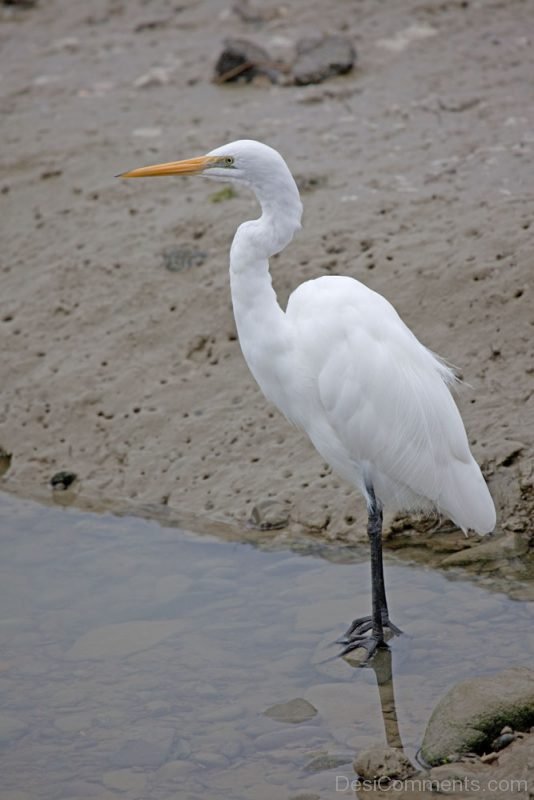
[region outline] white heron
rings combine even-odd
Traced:
[[[343,654],[362,646],[366,660],[384,643],[384,627],[396,634],[401,632],[389,619],[382,563],[382,509],[435,511],[450,518],[459,528],[485,534],[493,530],[496,518],[493,501],[480,470],[471,453],[462,419],[449,389],[456,379],[447,365],[421,344],[384,297],[348,276],[324,276],[304,282],[291,294],[285,311],[279,306],[269,271],[269,257],[282,251],[301,227],[302,206],[298,188],[284,160],[277,151],[258,141],[239,140],[218,148],[201,157],[140,168],[121,174],[126,178],[195,174],[245,185],[254,192],[261,207],[261,217],[240,224],[230,249],[230,284],[235,321],[244,358],[265,396],[295,425],[306,433],[317,450],[339,475],[361,491],[367,501],[372,579],[372,616],[357,618],[339,642],[344,645]]]

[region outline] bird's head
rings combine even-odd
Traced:
[[[262,143],[252,140],[238,140],[213,150],[205,155],[198,157],[133,169],[118,176],[125,178],[134,178],[176,175],[200,175],[217,180],[246,184],[255,191],[261,201],[280,193],[289,192],[298,198],[298,191],[292,176],[284,160],[276,150]]]

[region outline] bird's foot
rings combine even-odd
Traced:
[[[354,620],[344,634],[336,640],[336,643],[346,645],[361,638],[366,633],[372,629],[373,625],[373,621],[371,616],[364,616]],[[393,635],[402,635],[402,630],[389,620],[387,613],[382,612],[382,623],[383,627],[388,629]]]
[[[362,666],[369,662],[376,652],[379,647],[388,649],[388,647],[383,638],[379,638],[375,635],[365,636],[364,635],[355,637],[349,641],[339,654],[340,658],[358,649],[362,649],[364,652],[362,656],[358,661],[358,666]]]
[[[379,647],[388,647],[383,638],[372,633],[366,636],[373,627],[373,621],[371,616],[366,616],[354,620],[344,635],[337,639],[336,643],[344,646],[339,655],[342,657],[359,648],[365,651],[364,657],[360,661],[361,665],[366,664],[372,657]],[[386,629],[393,635],[399,635],[403,632],[390,621],[386,612],[382,613],[382,625]]]

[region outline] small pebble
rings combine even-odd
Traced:
[[[54,474],[50,480],[50,484],[53,489],[57,491],[64,490],[68,489],[77,478],[76,473],[66,470],[64,471],[60,471]]]

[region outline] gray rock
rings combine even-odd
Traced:
[[[527,541],[518,536],[513,531],[503,536],[498,536],[492,537],[487,541],[456,553],[451,554],[443,559],[440,566],[466,566],[472,564],[484,563],[506,558],[517,557],[522,555],[528,550],[528,545]]]
[[[534,670],[526,667],[515,667],[494,675],[468,679],[454,686],[440,701],[433,712],[426,729],[422,746],[422,757],[430,764],[440,764],[447,760],[453,753],[482,752],[490,750],[493,740],[507,723],[515,730],[527,730],[534,722]]]
[[[285,703],[273,705],[264,712],[265,715],[279,722],[292,723],[300,723],[312,719],[317,713],[317,709],[303,698],[296,698]]]
[[[155,740],[148,740],[140,738],[127,741],[116,751],[110,755],[109,759],[110,765],[116,768],[142,767],[151,769],[158,768],[168,760],[172,745],[172,736],[166,740],[163,737]]]
[[[401,750],[389,747],[383,744],[376,744],[365,750],[360,753],[353,762],[353,766],[355,771],[359,777],[368,780],[373,780],[381,778],[402,779],[414,774],[416,770],[408,759]]]
[[[512,743],[516,739],[515,734],[511,733],[505,733],[496,738],[492,743],[492,747],[493,751],[499,751],[503,749]]]
[[[103,774],[102,779],[103,784],[112,789],[116,789],[122,792],[138,793],[144,791],[147,779],[144,775],[128,769],[121,769],[107,772]]]
[[[339,767],[348,764],[351,760],[350,758],[337,756],[325,753],[317,756],[307,763],[304,768],[306,772],[316,773],[325,771]]]
[[[296,84],[302,85],[319,83],[334,75],[347,73],[352,69],[356,60],[356,51],[350,39],[341,35],[333,35],[303,39],[297,43],[297,58],[292,69],[293,77]]]

